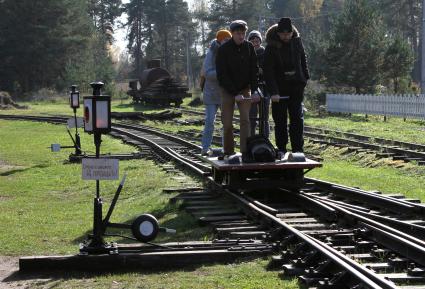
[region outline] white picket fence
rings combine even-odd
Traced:
[[[326,104],[328,112],[332,112],[349,113],[374,115],[393,116],[406,118],[425,119],[425,95],[381,95],[359,94],[326,94]]]

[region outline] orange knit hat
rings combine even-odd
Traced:
[[[219,30],[216,34],[216,38],[220,43],[226,38],[231,38],[232,36],[230,32],[231,31],[225,30]]]

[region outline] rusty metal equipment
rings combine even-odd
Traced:
[[[192,96],[188,92],[189,88],[171,76],[171,74],[165,69],[160,67],[160,60],[155,59],[148,62],[148,68],[143,71],[139,79],[129,81],[129,89],[126,93],[133,98],[133,103],[139,103],[163,106],[169,106],[173,104],[177,107],[179,107],[183,101],[183,98]]]

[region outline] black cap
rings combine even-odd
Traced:
[[[278,25],[277,32],[282,32],[284,33],[293,32],[292,22],[290,18],[284,17],[279,20]]]
[[[232,32],[236,30],[248,30],[248,26],[246,22],[242,20],[234,20],[230,25],[230,31]]]

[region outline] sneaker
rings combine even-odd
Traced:
[[[241,162],[240,157],[238,155],[232,154],[234,155],[229,155],[225,156],[224,161],[228,164],[240,164]]]
[[[209,149],[207,153],[208,153],[209,157],[217,157],[221,155],[223,155],[223,150],[220,148],[212,148],[214,149]]]
[[[234,152],[230,154],[224,153],[223,153],[218,156],[218,160],[226,160],[231,156],[235,154]]]
[[[201,156],[208,156],[208,151],[201,150]]]

